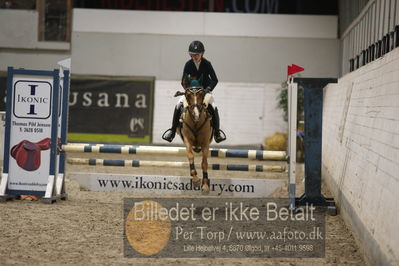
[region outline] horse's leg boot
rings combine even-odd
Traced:
[[[212,116],[212,122],[214,129],[214,138],[216,143],[219,143],[225,140],[226,140],[226,138],[224,132],[222,137],[221,135],[220,124],[220,120],[218,110],[218,108],[213,108],[212,105],[209,105],[208,108],[209,111]]]
[[[162,137],[165,140],[171,143],[174,138],[176,133],[176,130],[179,124],[179,120],[181,115],[181,106],[176,106],[176,109],[175,107],[174,112],[172,122],[172,127],[165,132]]]

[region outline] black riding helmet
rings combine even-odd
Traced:
[[[189,46],[189,50],[188,48],[189,53],[194,54],[204,53],[205,51],[203,43],[201,41],[195,40],[196,41],[192,41]]]

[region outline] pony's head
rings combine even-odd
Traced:
[[[187,99],[188,108],[190,115],[194,121],[198,121],[200,118],[201,113],[203,110],[205,106],[204,99],[206,93],[202,85],[202,75],[199,80],[195,79],[191,79],[189,75],[188,74],[188,79],[186,80],[185,95],[186,101]]]

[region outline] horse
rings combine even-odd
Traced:
[[[213,135],[213,129],[211,121],[211,116],[207,110],[207,99],[212,95],[206,96],[208,94],[201,84],[201,80],[191,79],[187,78],[183,83],[185,92],[176,92],[175,97],[182,95],[186,96],[183,105],[183,109],[180,126],[177,128],[177,132],[181,137],[185,145],[190,168],[190,172],[192,183],[195,187],[199,187],[201,183],[201,179],[198,177],[194,162],[194,152],[202,152],[202,161],[201,165],[203,174],[202,184],[201,189],[203,194],[208,194],[210,185],[207,169],[208,169],[208,157],[210,145]]]

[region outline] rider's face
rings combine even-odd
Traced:
[[[203,54],[201,53],[197,54],[190,54],[190,55],[194,62],[198,63],[201,59]]]

